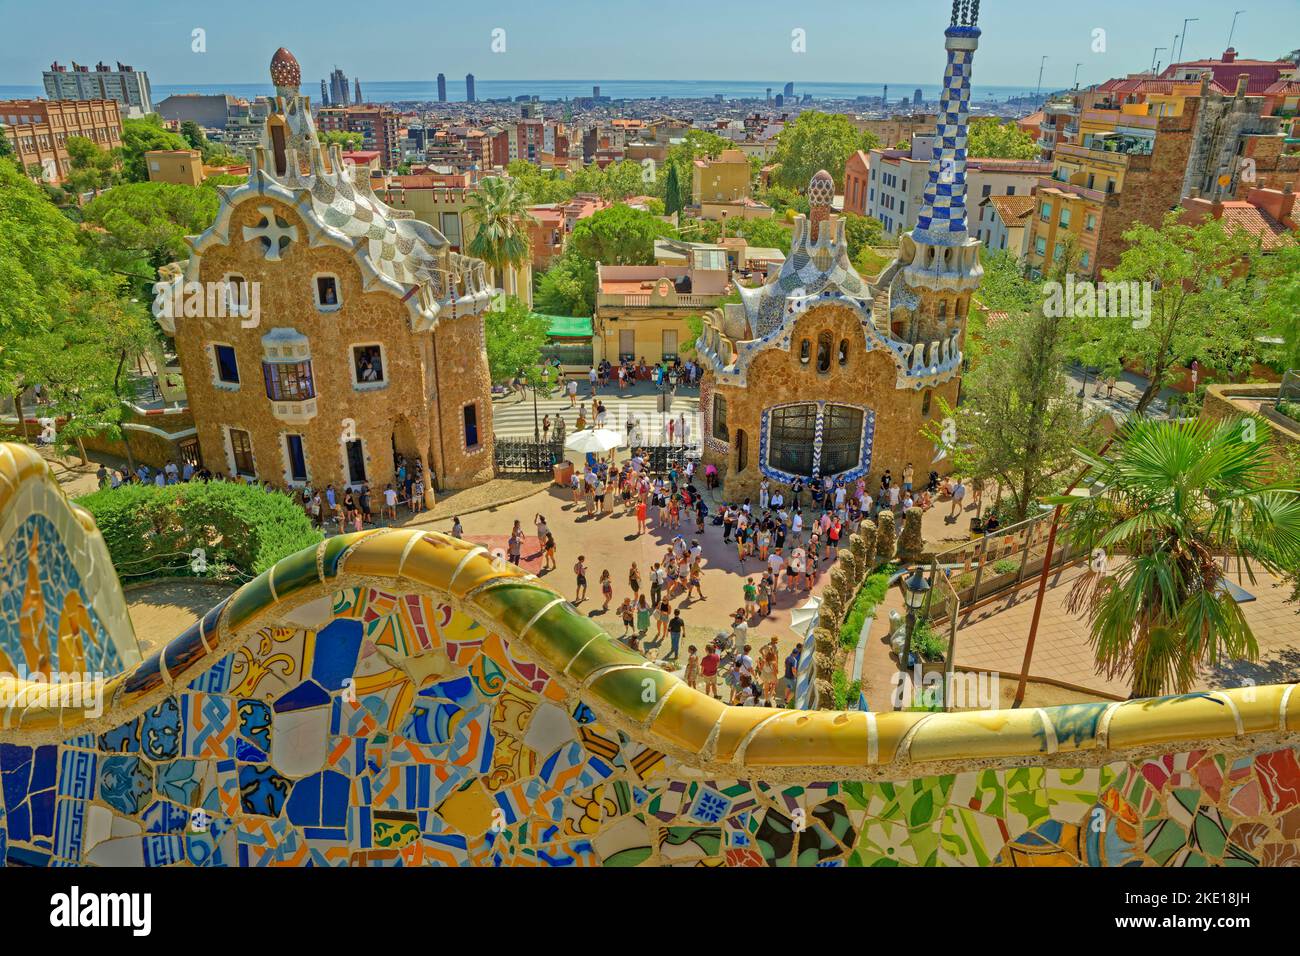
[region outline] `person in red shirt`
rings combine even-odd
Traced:
[[[703,681],[704,691],[714,698],[718,699],[717,684],[717,677],[720,660],[714,645],[710,643],[706,648],[706,652],[700,663],[700,675]]]
[[[637,532],[638,535],[646,532],[647,507],[645,499],[643,496],[638,499],[636,506]]]

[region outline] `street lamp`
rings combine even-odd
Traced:
[[[1185,44],[1185,40],[1187,29],[1187,25],[1191,22],[1198,22],[1200,18],[1185,18],[1183,24],[1183,32],[1181,35],[1181,41],[1179,45],[1179,61],[1182,62],[1183,49]]]
[[[900,669],[906,674],[910,657],[911,643],[916,621],[916,614],[925,605],[931,585],[922,572],[921,566],[918,565],[911,576],[903,579],[903,596],[907,611],[905,637],[900,660]]]

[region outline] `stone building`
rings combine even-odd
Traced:
[[[977,241],[966,229],[966,143],[971,60],[980,34],[970,5],[954,4],[952,23],[945,35],[948,58],[935,147],[916,227],[901,239],[898,256],[872,288],[855,272],[848,258],[844,222],[830,211],[835,186],[828,172],[818,171],[809,184],[810,214],[796,218],[791,251],[780,271],[759,288],[739,288],[742,302],[708,314],[697,348],[706,371],[701,390],[705,461],[717,465],[728,499],[755,497],[762,477],[781,484],[825,476],[866,477],[873,491],[887,468],[897,477],[910,461],[919,482],[932,466],[934,446],[920,431],[940,415],[939,398],[956,405],[967,311],[982,276]]]
[[[280,486],[355,486],[366,480],[377,493],[393,479],[397,452],[432,469],[437,488],[462,488],[493,476],[492,414],[482,315],[493,296],[481,261],[454,253],[437,229],[376,199],[366,174],[343,162],[340,149],[322,150],[313,127],[309,98],[299,94],[299,66],[290,53],[280,48],[270,66],[277,93],[245,185],[222,187],[217,219],[205,233],[189,240],[194,251],[173,286],[176,296],[155,311],[166,333],[174,336],[204,463],[214,472],[253,477]]]

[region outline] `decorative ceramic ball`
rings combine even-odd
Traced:
[[[300,66],[293,54],[282,46],[274,53],[270,66],[270,73],[273,84],[277,87],[285,87],[298,88],[301,83],[301,71]]]
[[[810,180],[808,191],[808,199],[811,206],[815,207],[819,206],[830,207],[834,197],[834,180],[826,170],[819,170]]]

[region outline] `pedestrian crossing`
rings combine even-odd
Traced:
[[[681,415],[687,418],[687,437],[690,444],[698,444],[702,428],[699,418],[699,400],[695,390],[679,389],[677,396],[672,400],[669,413],[660,412],[662,397],[659,392],[626,393],[619,395],[616,388],[598,391],[597,398],[605,403],[607,416],[605,427],[626,435],[629,420],[633,425],[633,435],[645,444],[666,444],[666,424],[670,415],[674,422],[673,444],[681,443]],[[543,417],[549,415],[553,426],[558,416],[563,417],[567,431],[571,433],[575,428],[580,406],[590,425],[592,417],[590,393],[583,382],[576,404],[571,406],[567,396],[537,397],[535,418],[532,392],[527,392],[522,400],[515,396],[500,397],[493,400],[493,432],[498,437],[518,439],[533,439],[535,420],[539,431]]]

